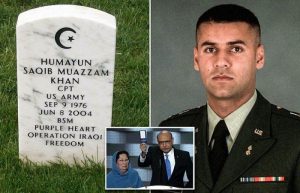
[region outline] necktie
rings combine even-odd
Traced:
[[[170,179],[171,175],[171,167],[170,160],[168,158],[168,154],[165,154],[166,157],[165,162],[166,168],[168,179]]]
[[[228,155],[228,149],[226,141],[226,137],[230,134],[229,133],[228,129],[224,120],[220,120],[216,126],[214,130],[210,144],[211,150],[209,154],[209,157],[210,167],[214,183],[215,183],[218,178],[222,168]],[[213,147],[212,146],[212,140],[213,142],[214,140]]]

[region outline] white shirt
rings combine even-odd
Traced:
[[[233,145],[245,120],[253,107],[255,103],[257,98],[257,94],[256,89],[253,95],[247,102],[242,105],[237,109],[226,117],[224,119],[225,122],[230,134],[226,139],[228,150],[228,152],[230,152]],[[208,104],[207,106],[208,120],[209,129],[208,127],[208,144],[210,143],[213,133],[215,127],[221,119],[211,108]]]

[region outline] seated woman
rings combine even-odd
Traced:
[[[116,152],[113,154],[112,163],[112,171],[109,172],[107,176],[107,188],[138,188],[142,186],[141,178],[140,177],[137,171],[131,168],[131,166],[129,162],[129,155],[127,151],[118,151],[120,152]]]

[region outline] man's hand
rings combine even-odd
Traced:
[[[141,145],[140,143],[140,148],[142,152],[141,154],[144,159],[146,157],[147,145],[146,143],[142,143]]]

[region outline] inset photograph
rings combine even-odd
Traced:
[[[124,189],[175,190],[194,190],[194,127],[111,127],[106,129],[106,165],[105,190],[118,189]]]

